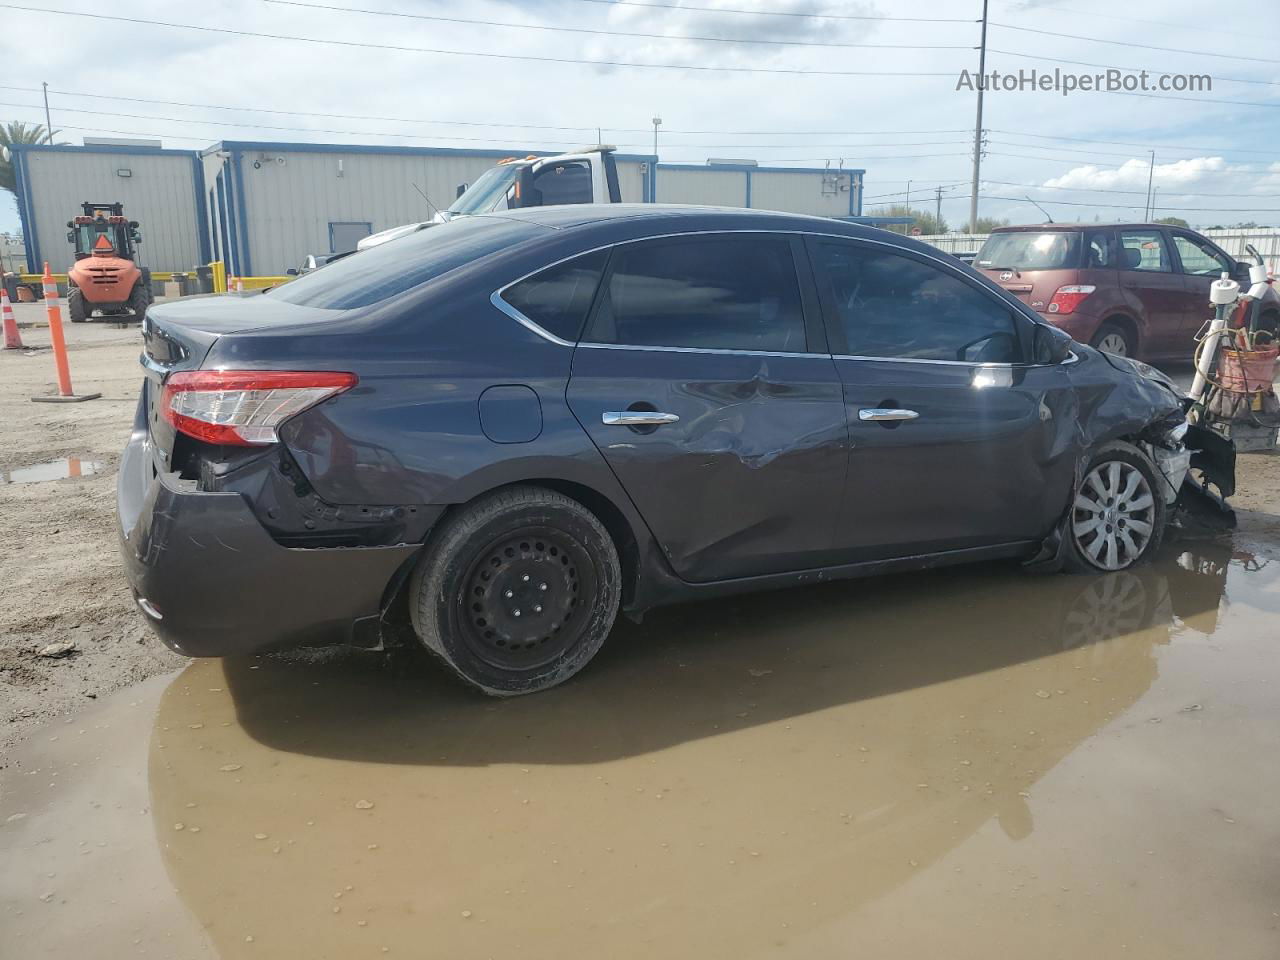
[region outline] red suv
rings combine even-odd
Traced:
[[[1047,224],[996,228],[979,251],[972,265],[1077,340],[1113,353],[1146,359],[1191,358],[1195,334],[1210,315],[1209,285],[1225,271],[1247,285],[1249,266],[1237,262],[1208,239],[1191,230],[1164,225],[1163,224]],[[1280,314],[1262,316],[1261,323],[1275,328]]]

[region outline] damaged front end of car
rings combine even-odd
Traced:
[[[1077,346],[1083,361],[1073,378],[1078,404],[1075,482],[1078,490],[1094,451],[1109,443],[1121,441],[1139,449],[1156,469],[1162,497],[1169,508],[1169,526],[1202,534],[1229,530],[1235,527],[1235,514],[1226,501],[1235,491],[1235,450],[1231,441],[1208,429],[1190,422],[1187,416],[1191,401],[1170,378],[1146,363]],[[1028,566],[1045,570],[1061,569],[1065,540],[1072,509],[1070,505]]]

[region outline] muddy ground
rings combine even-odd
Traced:
[[[624,621],[581,679],[541,696],[496,702],[474,696],[413,656],[349,651],[191,663],[168,653],[143,625],[120,575],[114,532],[114,471],[130,425],[139,382],[137,330],[69,327],[74,385],[104,398],[75,406],[32,404],[29,396],[52,392],[53,362],[48,350],[0,354],[0,735],[0,956],[329,957],[875,957],[1106,956],[1264,960],[1280,955],[1280,823],[1272,813],[1280,785],[1280,632],[1280,457],[1241,457],[1238,531],[1229,536],[1169,543],[1152,566],[1106,577],[1032,577],[1000,564],[808,588],[654,612],[641,627]],[[69,458],[81,474],[52,482],[9,483],[15,470]],[[62,659],[40,657],[40,649],[69,640],[76,650]],[[23,330],[28,345],[46,344],[45,330]]]

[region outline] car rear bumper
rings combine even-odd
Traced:
[[[144,429],[136,429],[122,457],[117,488],[120,545],[128,579],[141,609],[167,646],[187,656],[225,656],[307,644],[351,641],[359,621],[376,625],[385,590],[397,572],[418,550],[417,544],[351,548],[286,548],[273,541],[239,493],[197,492],[193,483],[156,469],[152,445]]]

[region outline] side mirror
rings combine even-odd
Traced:
[[[1042,365],[1054,365],[1062,363],[1069,358],[1074,340],[1065,332],[1049,324],[1041,323],[1036,325],[1033,340],[1033,362]]]
[[[76,235],[74,230],[70,230],[67,234],[67,241],[74,244],[76,239]]]
[[[300,271],[296,268],[291,267],[286,270],[286,275],[291,276],[298,276]]]
[[[461,198],[468,188],[468,184],[464,182],[457,185],[455,191],[455,198]]]
[[[137,220],[131,220],[128,224],[131,230],[135,230],[139,228],[140,224]]]

